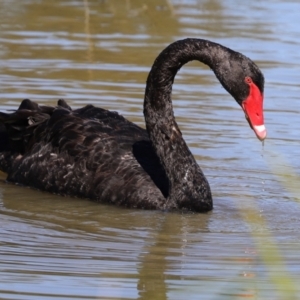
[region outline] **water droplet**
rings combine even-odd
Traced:
[[[264,194],[265,190],[265,180],[266,179],[262,178],[262,183],[261,181],[262,185],[262,191]],[[262,160],[264,157],[264,139],[262,142],[262,147],[261,154]],[[263,198],[263,195],[262,196]]]

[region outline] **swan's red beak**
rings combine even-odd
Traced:
[[[254,131],[257,137],[260,141],[262,141],[266,138],[267,134],[267,132],[264,124],[263,107],[263,96],[258,87],[252,82],[251,78],[247,77],[246,76],[245,82],[249,85],[250,89],[250,91],[249,95],[242,103],[242,107],[244,111],[247,120],[250,126]]]

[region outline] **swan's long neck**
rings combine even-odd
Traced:
[[[198,60],[212,67],[216,62],[215,57],[220,56],[215,52],[222,51],[222,46],[203,40],[187,39],[172,44],[163,51],[155,61],[147,80],[147,84],[144,105],[144,112],[147,129],[155,150],[166,172],[169,182],[169,195],[166,201],[166,208],[174,206],[178,208],[182,208],[191,209],[199,211],[209,211],[212,207],[212,199],[209,185],[184,140],[176,122],[174,116],[171,98],[172,86],[177,71],[186,63],[192,60]]]

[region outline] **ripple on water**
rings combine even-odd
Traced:
[[[299,277],[299,189],[297,185],[300,167],[298,157],[299,133],[299,50],[298,1],[258,2],[241,2],[238,7],[234,1],[148,1],[143,4],[132,1],[102,1],[95,3],[91,1],[12,1],[0,1],[0,52],[1,110],[14,109],[22,98],[31,98],[45,105],[54,105],[58,98],[65,98],[72,106],[77,107],[90,103],[119,112],[143,127],[142,103],[147,74],[156,55],[171,41],[187,37],[208,38],[244,53],[253,59],[262,69],[266,77],[265,96],[265,122],[269,133],[262,158],[260,144],[247,124],[239,107],[224,91],[209,69],[194,62],[182,68],[176,78],[173,91],[176,119],[188,144],[209,180],[213,191],[215,210],[205,215],[138,211],[120,209],[77,199],[63,198],[5,183],[1,174],[0,191],[0,298],[7,299],[95,299],[199,299],[199,295],[206,299],[254,298],[259,299],[292,299],[293,285]]]

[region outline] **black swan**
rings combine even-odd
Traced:
[[[174,117],[171,97],[172,85],[176,74],[183,65],[192,60],[197,60],[209,66],[224,87],[233,97],[242,108],[250,126],[261,141],[267,137],[263,119],[263,98],[264,78],[258,67],[248,58],[241,54],[214,42],[201,39],[184,39],[172,43],[157,57],[148,76],[144,102],[144,111],[146,130],[132,123],[117,113],[88,105],[82,108],[72,110],[63,99],[59,99],[57,107],[41,106],[27,99],[23,100],[19,108],[11,113],[0,113],[0,169],[8,174],[7,181],[17,183],[57,194],[88,198],[95,201],[133,208],[171,210],[185,210],[205,212],[214,208],[209,184],[186,144]]]

